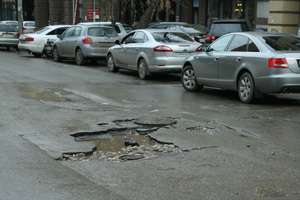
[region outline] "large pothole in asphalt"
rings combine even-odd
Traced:
[[[79,160],[93,160],[116,161],[123,161],[153,158],[163,154],[179,150],[176,146],[170,143],[155,140],[148,135],[162,128],[171,129],[177,122],[174,118],[164,117],[158,118],[138,118],[115,120],[112,122],[99,124],[102,130],[94,132],[81,132],[73,134],[72,135],[77,142],[89,142],[95,145],[93,152],[85,153],[71,153],[63,155],[62,160],[70,160],[74,161]]]

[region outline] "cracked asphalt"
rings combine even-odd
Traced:
[[[57,63],[45,58],[37,58],[25,53],[14,53],[0,50],[1,128],[1,174],[1,199],[13,199],[22,193],[23,199],[84,199],[94,199],[98,196],[102,199],[192,199],[231,200],[300,199],[300,148],[299,144],[300,94],[271,95],[255,104],[248,105],[240,103],[236,92],[208,88],[196,93],[187,93],[180,84],[178,75],[158,75],[147,81],[139,80],[135,73],[122,70],[118,73],[109,73],[101,63],[97,66],[78,66],[72,61]],[[107,130],[117,119],[161,119],[163,118],[173,119],[177,122],[147,134],[159,142],[175,145],[179,150],[161,154],[157,157],[129,161],[71,160],[58,160],[63,154],[92,152],[95,144],[75,141],[74,134],[83,133],[94,133]],[[30,190],[37,190],[42,192],[29,192],[29,184],[33,184]]]

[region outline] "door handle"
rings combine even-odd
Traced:
[[[236,60],[238,62],[239,62],[243,59],[241,57],[237,57]]]

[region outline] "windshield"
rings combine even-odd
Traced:
[[[17,32],[17,27],[12,25],[0,25],[0,31],[3,32]]]
[[[189,43],[194,41],[189,37],[189,36],[184,33],[180,32],[153,32],[151,33],[153,37],[157,42],[168,43]]]
[[[235,23],[232,22],[228,23],[215,23],[211,26],[213,26],[211,30],[212,30],[212,33],[210,34],[217,36],[221,36],[225,34],[235,32],[239,32],[250,31],[249,27],[246,22],[242,22],[242,23],[239,22]]]
[[[284,51],[289,50],[287,51],[294,50],[300,50],[300,38],[296,36],[265,36],[267,37],[263,37],[263,42],[265,43],[274,50],[277,51]]]
[[[91,36],[103,36],[116,37],[118,36],[117,33],[114,28],[110,27],[93,27],[88,29],[88,35]]]

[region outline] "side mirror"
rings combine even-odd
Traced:
[[[118,40],[116,40],[115,43],[116,45],[120,45],[120,41]]]

